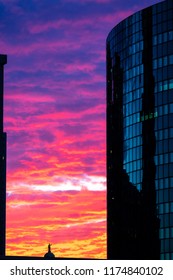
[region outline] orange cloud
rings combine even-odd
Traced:
[[[101,191],[97,193],[85,190],[82,190],[77,192],[73,191],[49,193],[37,192],[31,194],[27,193],[19,195],[12,194],[9,197],[7,212],[7,255],[21,255],[25,255],[42,256],[48,243],[51,242],[53,245],[53,250],[56,256],[71,258],[106,258],[106,229],[105,192]]]

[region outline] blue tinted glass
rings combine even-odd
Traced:
[[[173,103],[172,103],[170,104],[169,105],[170,113],[173,113]]]
[[[168,177],[169,171],[168,170],[168,166],[170,165],[166,164],[164,166],[164,176],[167,177]]]
[[[167,104],[163,106],[163,112],[164,114],[168,114],[168,104]]]
[[[173,31],[169,31],[168,34],[168,38],[169,40],[173,40]]]
[[[164,226],[164,215],[161,215],[159,216],[160,220],[160,228],[163,228]]]
[[[166,55],[163,59],[163,66],[167,66],[168,62],[168,57]]]
[[[159,214],[163,214],[164,213],[164,209],[163,204],[160,204],[159,207]]]
[[[173,238],[173,227],[171,227],[170,230],[170,238]]]
[[[169,131],[170,130],[166,129],[164,131],[164,138],[168,138]],[[167,121],[168,123],[168,119],[167,117]],[[168,144],[168,143],[167,142],[167,144]]]
[[[159,193],[159,203],[163,203],[163,191],[160,190]]]
[[[161,252],[165,252],[165,240],[163,240],[165,239],[161,240]]]
[[[164,229],[160,229],[159,232],[159,236],[162,240],[164,237]]]
[[[166,116],[168,115],[164,116],[162,120],[163,120],[163,128],[167,128],[168,126],[168,116]],[[163,136],[164,136],[163,139],[166,138],[165,135],[165,131],[164,129]]]
[[[169,203],[165,203],[164,208],[164,213],[169,213]]]
[[[168,90],[168,81],[164,81],[163,84],[163,90]],[[167,74],[166,75],[167,77]]]
[[[173,226],[173,213],[171,213],[170,216],[170,226]]]
[[[169,228],[166,228],[165,231],[165,238],[169,238]]]
[[[169,89],[173,89],[173,79],[171,79],[169,83]]]
[[[170,163],[169,166],[169,176],[173,176],[173,163]]]
[[[163,191],[164,193],[164,202],[168,201],[168,189],[167,189]]]
[[[167,227],[168,227],[170,223],[169,220],[169,214],[165,214],[164,217],[164,226]],[[172,215],[172,214],[171,213],[171,215]],[[173,223],[173,220],[172,221]]]
[[[159,185],[160,189],[163,189],[164,187],[164,180],[162,179],[159,180]]]
[[[173,153],[170,153],[169,158],[170,158],[170,162],[173,162]],[[172,130],[173,130],[173,129],[172,128]]]
[[[165,255],[165,260],[170,260],[170,255],[171,254],[167,253]],[[168,239],[166,244],[167,246],[165,247],[167,252],[168,250],[169,252],[169,242]]]
[[[155,164],[158,165],[159,161],[158,156],[155,156]]]
[[[164,154],[164,162],[165,164],[168,163],[168,158],[169,158],[168,154]],[[167,145],[167,141],[168,143],[167,139],[165,142],[164,140],[164,145]],[[167,165],[166,164],[166,166],[167,166]]]
[[[159,164],[163,164],[163,154],[162,154],[158,156],[159,160]]]
[[[164,180],[164,184],[165,188],[168,188],[169,186],[169,179],[167,178],[165,179]]]
[[[170,239],[170,250],[168,250],[173,252],[173,239]],[[173,257],[173,254],[171,254],[171,257]]]
[[[163,42],[166,42],[168,39],[168,33],[166,32],[164,33],[163,34]]]
[[[169,114],[169,123],[170,127],[172,127],[173,121],[173,114]]]
[[[157,36],[153,36],[153,45],[157,45]]]
[[[162,58],[159,58],[158,61],[158,67],[162,67]]]
[[[173,177],[171,177],[170,180],[170,187],[172,187],[173,189]]]
[[[173,55],[171,55],[167,58],[169,59],[169,64],[173,64]]]
[[[170,201],[173,201],[173,188],[171,188],[170,191],[170,198],[169,196]],[[173,206],[172,204],[171,208]]]

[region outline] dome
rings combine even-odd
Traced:
[[[54,259],[55,257],[55,255],[51,252],[47,252],[44,256],[45,259]]]

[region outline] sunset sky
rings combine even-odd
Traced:
[[[48,243],[52,243],[52,250],[56,257],[96,258],[106,258],[106,116],[105,65],[106,61],[105,44],[106,38],[111,29],[119,22],[128,16],[144,7],[160,2],[155,0],[19,0],[0,0],[0,54],[8,54],[8,63],[5,67],[5,114],[4,123],[8,138],[7,183],[7,241],[6,254],[22,256],[43,256],[46,252]]]

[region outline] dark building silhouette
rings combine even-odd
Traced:
[[[107,221],[108,259],[173,259],[173,1],[167,0],[138,12],[118,24],[109,34],[107,40]]]
[[[5,55],[0,55],[0,256],[5,256],[5,247],[6,241],[5,243],[6,237],[5,238],[6,232],[6,133],[4,132],[3,125],[3,99],[4,79],[4,66],[7,62],[7,56]]]
[[[51,244],[48,244],[48,252],[44,255],[44,259],[55,259],[55,255],[51,252]]]

